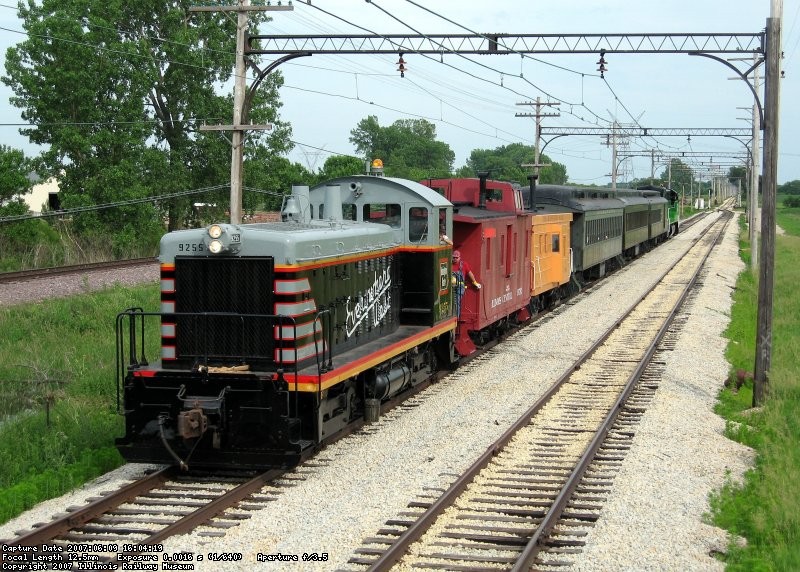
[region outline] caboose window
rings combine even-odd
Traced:
[[[560,236],[557,234],[553,234],[552,237],[552,252],[560,252]]]

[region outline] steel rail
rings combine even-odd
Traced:
[[[389,571],[407,552],[408,548],[424,534],[441,514],[457,500],[475,478],[507,445],[519,431],[530,423],[530,419],[536,415],[562,387],[575,371],[579,369],[590,357],[599,348],[650,293],[650,290],[640,296],[607,330],[604,334],[583,353],[570,368],[566,370],[540,398],[527,410],[493,443],[485,451],[416,521],[401,534],[397,538],[392,544],[369,568],[370,572]],[[687,254],[712,228],[713,223],[697,237],[686,251]],[[651,290],[671,272],[671,268],[662,273]]]
[[[34,280],[45,277],[78,273],[90,270],[103,270],[121,268],[132,266],[136,266],[151,263],[155,264],[158,260],[154,257],[139,258],[115,261],[100,262],[35,269],[0,273],[0,283]]]
[[[123,487],[116,491],[62,517],[56,519],[12,540],[3,543],[9,546],[33,546],[50,543],[59,536],[71,530],[75,529],[148,491],[157,488],[176,475],[175,467],[167,467]]]
[[[278,478],[287,472],[282,469],[274,469],[262,473],[235,487],[204,506],[156,532],[145,539],[136,542],[136,544],[149,545],[156,544],[171,536],[187,533],[210,520],[262,488],[269,482]]]
[[[602,445],[631,393],[633,391],[660,344],[696,283],[713,249],[709,247],[677,301],[642,357],[641,361],[629,377],[622,392],[615,402],[554,502],[540,523],[512,569],[512,572],[523,572],[529,570],[541,549],[546,539],[558,522],[563,511],[592,461],[595,455]],[[720,223],[713,244],[718,242],[732,217],[727,215]],[[715,225],[711,224],[702,237]]]

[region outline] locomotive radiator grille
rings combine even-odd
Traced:
[[[203,258],[177,257],[174,266],[162,265],[162,359],[175,361],[177,367],[185,367],[187,362],[217,362],[222,363],[272,361],[274,346],[274,318],[270,318],[274,310],[273,292],[274,262],[271,257],[247,258]]]

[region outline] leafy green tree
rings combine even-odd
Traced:
[[[336,178],[362,174],[365,172],[365,162],[355,157],[343,155],[331,155],[324,163],[322,170],[319,174],[319,182]]]
[[[793,180],[778,186],[777,189],[777,193],[784,194],[796,195],[800,195],[800,180]]]
[[[793,208],[800,207],[800,196],[793,196],[795,195],[784,198],[783,205],[786,207]]]
[[[665,186],[669,186],[673,189],[680,189],[684,188],[689,189],[694,179],[693,171],[689,165],[676,158],[672,158],[669,165],[661,171],[659,178]]]
[[[304,184],[311,185],[314,181],[314,176],[305,167],[298,163],[293,163],[284,157],[276,155],[267,148],[259,148],[253,150],[249,161],[244,172],[244,181],[245,189],[243,199],[243,206],[245,211],[251,213],[257,210],[277,211],[281,208],[283,196],[291,193],[291,184]]]
[[[23,152],[0,144],[0,218],[17,216],[26,214],[30,210],[22,197],[32,189],[32,183],[29,176],[33,168],[32,161],[24,156]],[[0,223],[0,242],[3,246],[0,250],[0,269],[17,269],[17,264],[13,259],[18,258],[24,253],[34,248],[39,241],[56,241],[56,235],[45,222],[38,220],[26,220],[24,221]]]
[[[746,196],[749,188],[749,180],[747,167],[742,166],[735,167],[729,167],[728,180],[733,186],[741,185],[741,190],[744,196]]]
[[[533,147],[519,143],[514,143],[506,146],[501,146],[492,150],[486,149],[476,149],[472,151],[466,165],[457,170],[457,175],[463,177],[475,177],[478,171],[490,171],[491,178],[501,180],[518,182],[523,185],[527,183],[531,169],[520,166],[533,163],[534,153]],[[538,184],[564,184],[567,180],[567,173],[565,165],[553,161],[545,155],[540,155],[540,163],[550,165],[540,169]]]
[[[32,169],[31,161],[25,157],[23,152],[4,145],[0,145],[0,205],[5,205],[10,202],[24,202],[21,197],[29,192],[32,186],[28,176]]]
[[[235,20],[222,13],[189,13],[190,0],[141,0],[134,2],[87,0],[32,0],[19,6],[19,14],[29,38],[7,50],[5,83],[15,92],[11,102],[22,110],[22,117],[34,125],[21,131],[33,142],[48,147],[41,160],[47,171],[58,178],[64,207],[99,204],[227,184],[230,178],[230,143],[216,132],[199,132],[200,122],[229,123],[233,107],[229,88],[219,88],[230,80],[235,64]],[[161,231],[161,220],[166,217],[170,228],[179,228],[190,220],[193,201],[215,203],[224,211],[226,192],[215,195],[197,195],[153,205],[99,211],[75,218],[76,227],[85,233],[103,234],[110,229],[124,238]],[[280,75],[274,72],[263,81],[254,99],[250,117],[253,123],[273,123],[275,129],[271,133],[253,132],[247,136],[246,160],[253,158],[257,147],[266,147],[276,154],[289,148],[289,126],[278,119]],[[254,27],[265,17],[255,12],[250,21]]]
[[[411,119],[397,120],[389,127],[381,127],[376,116],[369,116],[359,122],[356,128],[351,131],[350,141],[355,145],[358,152],[367,160],[378,158],[383,161],[386,175],[416,180],[449,176],[452,170],[455,154],[446,143],[436,140],[436,130],[435,125],[423,119]]]

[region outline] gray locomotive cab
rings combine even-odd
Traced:
[[[319,221],[331,220],[330,205],[332,189],[338,188],[339,199],[341,203],[341,221],[366,222],[390,226],[397,243],[416,246],[439,245],[441,231],[452,237],[452,204],[434,190],[409,180],[365,175],[339,178],[314,187],[310,191],[310,207],[312,218]]]
[[[362,225],[388,229],[401,247],[394,258],[401,286],[398,292],[400,326],[432,326],[451,316],[449,273],[451,260],[449,248],[441,239],[441,234],[452,236],[453,206],[446,198],[434,190],[410,180],[362,175],[339,178],[310,189],[311,212],[314,220],[327,220],[330,199],[327,189],[338,188],[343,220]]]

